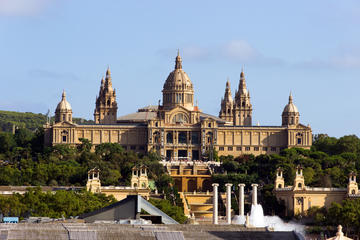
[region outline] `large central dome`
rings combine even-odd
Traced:
[[[169,109],[180,105],[192,111],[194,107],[193,100],[193,94],[194,96],[193,86],[191,81],[187,74],[183,71],[182,66],[182,60],[178,52],[175,62],[175,69],[169,75],[164,85],[163,90],[163,104],[164,108]]]

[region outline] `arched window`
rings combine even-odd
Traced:
[[[282,184],[278,184],[278,188],[282,188]]]
[[[107,103],[108,106],[110,106],[110,100],[108,100]]]
[[[353,189],[351,193],[354,194],[355,194],[355,190]]]
[[[187,116],[182,113],[180,113],[176,114],[174,117],[173,115],[172,122],[173,123],[188,123],[188,119]]]
[[[228,109],[228,114],[230,114],[230,109]]]
[[[302,188],[302,183],[298,183],[298,188]]]

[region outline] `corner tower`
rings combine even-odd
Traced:
[[[282,114],[282,126],[286,126],[297,125],[299,124],[299,116],[300,116],[299,112],[297,108],[293,102],[293,98],[291,92],[289,96],[289,101],[287,105],[285,107]]]
[[[234,111],[233,109],[234,115],[234,125],[249,126],[253,125],[252,124],[252,106],[250,100],[250,94],[246,87],[246,83],[244,73],[243,69],[240,75],[240,80],[238,89],[235,94]]]
[[[72,109],[70,104],[69,103],[66,99],[66,94],[64,90],[62,94],[62,99],[57,106],[55,113],[55,123],[62,122],[72,122]]]
[[[99,93],[99,95],[96,99],[96,107],[94,113],[94,120],[96,124],[115,124],[117,120],[117,106],[115,89],[112,88],[112,82],[110,69],[108,67],[106,74],[106,78],[101,80],[101,85]]]
[[[163,87],[163,105],[164,109],[171,109],[177,106],[182,106],[191,111],[194,109],[194,94],[193,85],[190,79],[186,73],[182,68],[182,60],[178,51],[177,56],[175,60],[175,70],[170,73]]]
[[[219,117],[224,120],[228,122],[233,122],[233,100],[231,92],[230,82],[228,81],[227,80],[226,87],[224,97],[221,101],[221,109],[219,113]]]

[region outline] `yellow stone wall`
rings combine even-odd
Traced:
[[[121,187],[101,187],[101,193],[102,193],[108,196],[111,195],[113,195],[116,199],[116,200],[120,201],[124,199],[129,195],[136,195],[138,194],[145,198],[147,200],[149,199],[150,193],[150,189],[142,189],[128,188],[128,189]]]

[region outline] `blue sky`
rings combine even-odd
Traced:
[[[178,47],[183,58],[183,67],[192,80],[199,105],[204,112],[217,115],[220,109],[220,100],[224,93],[226,78],[230,79],[233,95],[238,84],[241,67],[245,66],[247,85],[252,97],[254,124],[267,125],[280,125],[282,111],[288,100],[289,91],[293,93],[294,101],[300,112],[300,121],[305,125],[310,124],[314,133],[325,133],[338,137],[350,134],[360,135],[359,123],[360,115],[360,94],[360,2],[355,0],[281,1],[211,1],[178,1],[160,0],[156,1],[80,0],[0,0],[0,79],[1,83],[0,110],[26,111],[46,114],[48,109],[54,111],[64,88],[72,107],[74,116],[92,119],[101,78],[109,65],[112,71],[113,85],[117,89],[118,115],[128,114],[144,106],[157,103],[162,96],[161,91],[167,76],[174,66],[174,60]]]

